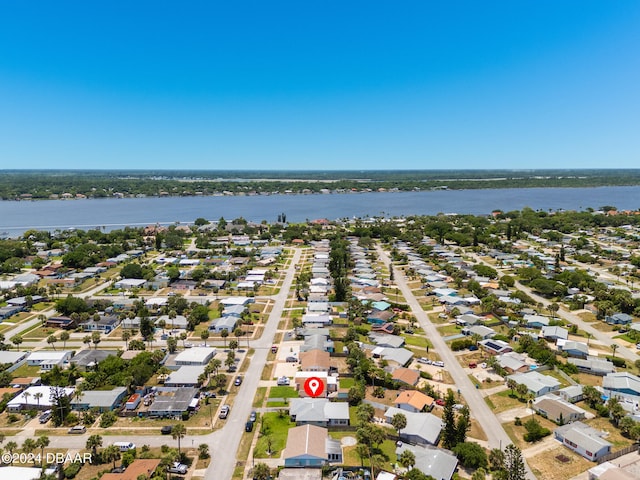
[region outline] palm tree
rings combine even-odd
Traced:
[[[124,342],[125,340],[125,350],[129,349],[128,348],[128,342],[131,337],[131,332],[129,331],[123,331],[121,337]]]
[[[70,337],[70,336],[69,332],[65,331],[62,331],[60,335],[60,340],[63,341],[63,349],[67,348],[66,347],[66,341],[68,341]]]
[[[115,445],[108,445],[102,452],[102,456],[103,460],[107,462],[109,461],[113,461],[113,468],[116,469],[116,462],[120,457],[120,452],[119,448]]]
[[[23,396],[25,404],[28,404],[28,399],[31,395],[32,394],[27,391],[26,390],[23,394]]]
[[[39,404],[41,397],[42,399],[43,393],[41,392],[37,392],[34,394],[34,398],[35,398],[37,402],[38,408],[39,410]]]
[[[619,345],[614,343],[610,347],[613,353],[613,358],[615,358],[615,356],[616,352],[619,347]]]
[[[37,447],[36,443],[32,438],[28,438],[23,442],[22,449],[26,454],[29,454],[33,452]]]
[[[208,344],[206,342],[209,337],[209,333],[208,329],[204,329],[201,333],[201,339],[204,340],[205,346]]]
[[[90,436],[87,440],[86,445],[86,449],[92,451],[93,458],[96,458],[97,454],[97,449],[103,445],[103,441],[102,436],[95,434]]]
[[[44,450],[50,443],[49,437],[45,435],[40,435],[36,441],[36,445],[41,451],[41,456],[40,454],[41,461],[41,465],[43,465],[44,459]]]
[[[91,336],[91,340],[94,344],[94,349],[97,349],[97,345],[101,342],[101,337],[100,332],[94,331]]]
[[[10,441],[5,445],[5,449],[9,452],[11,456],[10,460],[10,464],[14,463],[13,462],[13,452],[18,448],[18,444],[14,441]]]
[[[226,339],[229,335],[229,333],[227,329],[223,329],[220,334],[223,339],[224,343],[224,348],[226,348]]]
[[[173,439],[178,441],[178,452],[180,453],[180,440],[186,436],[186,428],[183,423],[182,425],[181,423],[173,426],[172,433],[171,431]]]
[[[51,345],[55,351],[55,341],[56,343],[58,339],[57,338],[55,335],[50,335],[47,339],[47,343]]]

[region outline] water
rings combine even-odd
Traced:
[[[141,226],[152,224],[192,223],[198,216],[214,221],[222,217],[229,220],[241,217],[254,222],[275,222],[279,213],[285,213],[289,222],[298,222],[320,218],[337,219],[342,218],[375,216],[432,215],[440,213],[452,213],[482,215],[497,209],[508,211],[528,207],[538,210],[556,210],[560,209],[583,210],[589,207],[596,209],[605,205],[612,205],[620,210],[640,208],[640,186],[625,187],[565,188],[533,188],[380,193],[252,196],[143,198],[27,201],[0,201],[0,234],[15,237],[29,229],[60,230],[71,228],[87,229],[98,227],[108,231],[126,226]]]

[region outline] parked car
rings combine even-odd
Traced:
[[[52,415],[52,414],[51,410],[46,410],[41,414],[39,418],[39,423],[41,424],[43,424],[47,423],[50,419]]]
[[[428,365],[429,365],[433,362],[431,360],[425,357],[421,357],[416,360],[420,363]]]
[[[286,362],[294,363],[298,362],[298,361],[297,357],[293,356],[290,356],[286,357]]]
[[[83,425],[78,425],[71,427],[68,431],[69,434],[82,434],[86,433],[86,427]]]
[[[272,345],[271,350],[272,353],[276,353],[278,350],[278,346],[276,345]]]
[[[172,425],[166,425],[161,428],[161,434],[167,435],[172,433]]]
[[[168,473],[186,474],[186,473],[188,469],[187,465],[179,463],[180,462],[173,462],[167,469]]]
[[[240,386],[242,384],[242,380],[243,380],[241,376],[237,376],[234,381],[234,385],[236,386]]]
[[[228,405],[223,405],[221,408],[219,415],[220,420],[221,419],[225,419],[227,418],[230,411],[230,406]]]
[[[119,448],[120,452],[125,452],[136,448],[135,444],[131,442],[116,442],[112,445],[114,445]]]
[[[126,467],[121,465],[117,467],[116,467],[111,470],[111,473],[124,473],[126,469]]]
[[[484,362],[480,364],[480,366],[482,369],[486,369],[487,368],[487,364],[488,363]]]
[[[475,345],[472,345],[468,347],[468,350],[471,351],[477,351],[478,349],[479,348]]]
[[[245,431],[247,432],[251,432],[253,430],[254,422],[250,421],[247,421],[245,425]]]
[[[436,402],[436,404],[440,406],[444,406],[445,404],[444,400],[442,399],[437,399]]]
[[[431,363],[434,364],[432,365],[439,367],[444,367],[445,365],[443,361],[435,361]]]
[[[252,411],[249,418],[249,421],[254,422],[257,420],[257,415],[256,411]]]
[[[477,363],[475,362],[470,362],[469,364],[469,368],[473,369],[477,367]]]
[[[282,376],[284,377],[279,377],[277,380],[277,385],[280,386],[285,386],[290,385],[290,380],[288,377]]]

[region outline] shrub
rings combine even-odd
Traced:
[[[548,429],[543,427],[535,418],[530,418],[524,425],[527,431],[527,432],[524,436],[524,440],[528,442],[534,442],[548,435],[552,432]]]
[[[83,463],[79,462],[77,463],[72,463],[67,467],[64,470],[64,477],[67,479],[72,479],[77,475]]]
[[[103,428],[107,428],[111,426],[116,422],[117,418],[116,414],[112,411],[108,411],[103,413],[100,420],[100,427]]]

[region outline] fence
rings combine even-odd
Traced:
[[[615,452],[613,452],[598,459],[596,463],[601,464],[605,462],[610,461],[619,457],[635,451],[638,451],[640,447],[640,444],[636,444],[629,446]]]

